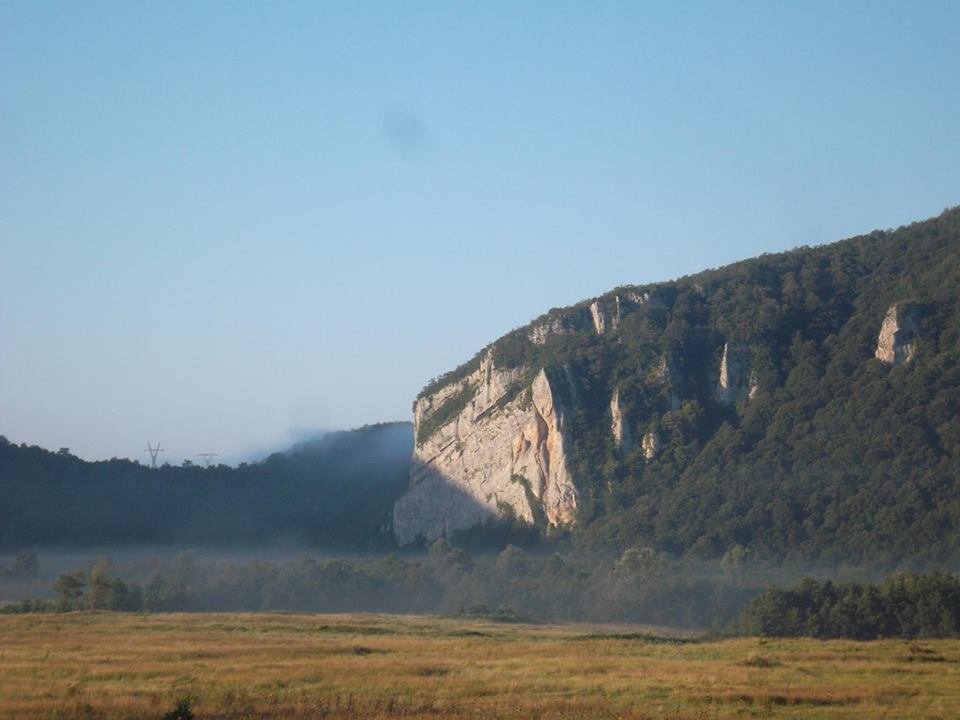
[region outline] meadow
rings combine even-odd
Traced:
[[[0,718],[173,719],[179,701],[198,719],[413,718],[598,718],[960,718],[960,640],[889,640],[868,642],[746,638],[712,639],[675,635],[649,627],[569,624],[540,625],[417,616],[254,614],[130,614],[83,612],[0,616]]]

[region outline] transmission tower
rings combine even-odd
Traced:
[[[151,467],[156,470],[157,464],[157,460],[158,454],[165,451],[160,447],[159,441],[156,446],[157,447],[153,447],[148,441],[147,448],[142,451],[149,452],[151,459]]]
[[[217,456],[217,453],[211,453],[207,452],[205,453],[199,453],[198,457],[202,458],[204,462],[206,467],[209,467],[213,458]]]

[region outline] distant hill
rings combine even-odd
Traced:
[[[951,209],[936,218],[823,246],[759,257],[669,282],[619,288],[569,308],[555,309],[492,343],[467,363],[427,384],[415,402],[416,442],[409,489],[395,506],[394,529],[400,543],[449,535],[491,520],[537,526],[547,535],[569,530],[581,548],[621,548],[643,544],[681,556],[714,557],[751,551],[757,556],[827,562],[960,558],[960,209]]]
[[[154,470],[126,459],[90,463],[71,455],[0,440],[0,548],[6,550],[39,545],[81,546],[129,544],[236,547],[288,542],[318,547],[376,548],[392,544],[388,533],[391,506],[406,484],[413,437],[410,423],[389,423],[329,434],[258,462],[237,467],[164,466]]]

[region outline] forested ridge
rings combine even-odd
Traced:
[[[334,433],[271,455],[262,461],[233,467],[222,465],[204,467],[189,463],[152,468],[129,460],[86,462],[65,450],[52,452],[36,446],[16,445],[0,438],[0,550],[43,545],[77,546],[146,544],[217,547],[250,547],[276,543],[374,549],[389,545],[387,527],[393,500],[407,484],[407,468],[412,445],[412,427],[407,423],[391,423]]]
[[[488,351],[498,367],[523,367],[525,381],[545,368],[566,407],[572,473],[581,495],[573,537],[579,546],[592,549],[649,546],[676,555],[717,558],[739,546],[758,556],[825,563],[960,559],[960,319],[960,210],[951,208],[936,218],[831,244],[762,256],[670,282],[618,288],[599,298],[548,313],[491,344],[466,364],[426,385],[421,397],[470,374]],[[875,358],[882,322],[893,305],[912,310],[916,325],[910,361],[893,366]],[[740,354],[743,385],[732,397],[720,397],[717,384],[726,347]],[[617,390],[628,443],[618,447],[611,431],[611,398]],[[605,312],[607,326],[601,331],[590,313]],[[656,437],[657,451],[648,453],[643,440]]]

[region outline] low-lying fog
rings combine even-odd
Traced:
[[[470,552],[441,540],[425,551],[398,553],[346,553],[291,544],[245,549],[193,549],[171,546],[50,548],[0,555],[0,604],[41,597],[65,607],[140,611],[231,611],[386,612],[444,614],[469,613],[500,618],[550,621],[637,622],[691,628],[727,629],[735,623],[749,602],[772,585],[791,586],[805,576],[838,582],[879,582],[895,570],[958,569],[923,567],[880,568],[846,567],[823,568],[763,562],[741,548],[715,561],[676,560],[643,547],[608,556],[555,552],[551,549],[525,550],[512,546],[498,552]],[[82,589],[73,597],[53,588],[61,576],[71,573]]]

